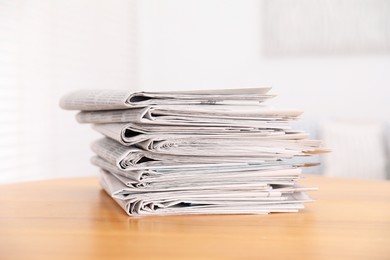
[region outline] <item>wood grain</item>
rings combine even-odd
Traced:
[[[301,182],[308,185],[317,186],[321,189],[310,194],[319,201],[308,204],[303,212],[297,213],[262,215],[194,216],[153,217],[133,218],[127,216],[101,189],[97,183],[97,178],[81,178],[44,181],[0,186],[0,259],[242,259],[284,259],[288,258],[305,259],[390,259],[390,182],[337,179],[313,176]]]

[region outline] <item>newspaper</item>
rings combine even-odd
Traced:
[[[126,146],[134,146],[143,150],[158,153],[177,155],[196,155],[200,156],[206,153],[213,154],[218,151],[221,156],[239,156],[249,153],[253,156],[260,155],[265,152],[284,153],[288,153],[294,155],[303,155],[303,153],[313,151],[319,147],[321,142],[317,140],[305,140],[307,134],[302,132],[282,131],[258,131],[242,133],[205,132],[204,134],[190,133],[176,133],[172,131],[169,133],[160,133],[156,132],[148,133],[143,133],[128,125],[114,124],[102,124],[94,126],[94,129],[106,136]]]
[[[236,104],[240,105],[255,104],[262,102],[274,96],[275,95],[267,94],[270,88],[248,88],[246,89],[232,89],[210,90],[188,91],[154,92],[138,92],[132,93],[126,90],[82,90],[74,92],[63,97],[60,101],[61,108],[68,110],[81,110],[85,111],[104,110],[125,109],[130,108],[143,107],[151,105],[178,105],[182,104],[186,105],[197,104]]]
[[[91,157],[91,163],[110,173],[117,177],[122,183],[131,188],[136,188],[145,187],[149,189],[159,187],[158,185],[163,184],[167,187],[166,183],[175,188],[176,182],[187,183],[194,181],[206,181],[215,180],[222,181],[226,180],[228,181],[247,180],[246,178],[261,180],[273,181],[286,184],[288,182],[298,179],[301,173],[301,167],[305,165],[299,165],[281,164],[277,165],[265,164],[249,165],[251,164],[233,166],[217,167],[180,168],[178,169],[173,168],[163,169],[149,169],[129,171],[122,170],[98,156]]]
[[[79,123],[117,123],[126,122],[150,124],[182,126],[229,126],[256,127],[282,129],[289,129],[289,122],[295,119],[302,114],[302,111],[294,110],[278,110],[260,106],[244,106],[222,105],[203,105],[179,106],[150,106],[142,108],[127,109],[121,110],[95,111],[83,111],[77,114],[76,118]]]
[[[98,124],[92,125],[93,129],[112,139],[124,145],[131,145],[143,142],[144,141],[159,141],[171,139],[180,139],[187,138],[190,136],[195,136],[198,138],[226,138],[230,140],[240,138],[264,139],[287,140],[296,140],[308,138],[310,136],[303,131],[287,129],[275,129],[255,127],[225,126],[209,126],[205,127],[191,126],[181,126],[173,125],[169,126],[163,125],[146,124],[126,123],[113,123],[109,124]]]
[[[182,155],[195,156],[202,156],[206,154],[228,157],[238,157],[245,158],[246,156],[262,158],[263,157],[275,156],[277,158],[281,157],[286,158],[294,156],[303,156],[316,150],[320,144],[320,142],[316,140],[263,140],[255,138],[241,138],[239,141],[236,137],[228,138],[198,138],[191,136],[183,138],[172,138],[164,140],[150,140],[139,143],[135,146],[147,151],[153,152],[157,154]]]
[[[173,190],[167,190],[148,192],[136,189],[130,189],[126,186],[113,175],[103,170],[102,169],[100,177],[100,182],[102,186],[130,216],[151,215],[193,214],[267,214],[273,212],[295,212],[304,208],[303,203],[313,201],[304,192],[316,189],[302,187],[295,185],[279,185],[273,186],[269,184],[253,181],[242,184],[238,182],[230,184],[215,182],[209,182],[208,186],[202,185],[197,189],[188,189],[188,187],[196,187],[196,181],[191,185]]]
[[[237,147],[237,153],[233,156],[228,155],[229,152],[234,153],[235,149],[233,147],[230,151],[226,150],[226,155],[224,150],[219,151],[216,155],[214,151],[204,150],[197,156],[192,155],[161,153],[141,149],[135,146],[125,146],[115,141],[108,138],[103,138],[92,143],[91,148],[97,155],[114,165],[123,170],[133,170],[163,168],[179,168],[183,167],[188,168],[195,167],[216,165],[220,166],[246,164],[261,164],[273,162],[277,164],[279,160],[292,158],[294,156],[305,156],[312,152],[316,152],[316,148],[312,148],[312,150],[307,152],[299,150],[294,150],[289,147],[259,147],[253,146],[253,149],[258,149],[257,153],[239,152],[243,148]],[[191,150],[192,154],[196,152],[196,147]],[[308,145],[305,149],[309,149]]]

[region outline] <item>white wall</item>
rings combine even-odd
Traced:
[[[94,1],[90,0],[39,0],[35,1],[3,0],[0,5],[0,134],[0,183],[36,179],[97,174],[97,169],[89,164],[89,143],[98,137],[87,125],[77,125],[74,119],[74,112],[59,110],[58,100],[64,94],[74,89],[87,88],[120,88],[154,90],[165,90],[199,88],[227,88],[271,85],[280,96],[272,102],[276,105],[304,109],[307,117],[348,117],[370,119],[389,119],[390,104],[387,100],[390,95],[390,55],[316,56],[301,58],[267,58],[262,55],[262,0],[189,0],[185,1],[173,0]]]
[[[224,1],[212,0],[185,1],[175,0],[145,0],[139,2],[139,28],[142,33],[140,37],[140,55],[142,59],[140,67],[140,86],[145,89],[221,88],[271,85],[280,96],[272,102],[278,106],[299,108],[306,111],[305,116],[309,117],[374,119],[389,120],[390,102],[386,99],[390,98],[390,55],[344,55],[279,58],[267,58],[262,55],[262,28],[261,24],[262,0],[228,0]]]

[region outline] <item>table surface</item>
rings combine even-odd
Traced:
[[[310,192],[317,201],[307,204],[305,210],[299,213],[284,213],[265,215],[235,215],[144,217],[139,218],[129,217],[123,211],[99,186],[96,177],[41,181],[0,186],[0,259],[186,259],[258,259],[262,258],[283,259],[287,258],[306,259],[390,259],[390,181],[370,181],[339,179],[311,176],[300,182],[307,185],[320,187],[319,191]]]

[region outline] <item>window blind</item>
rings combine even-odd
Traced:
[[[73,1],[45,0],[38,1],[0,0],[0,159],[0,183],[36,179],[96,174],[97,169],[89,165],[89,143],[99,136],[90,130],[89,126],[77,127],[73,112],[61,111],[58,105],[59,98],[64,94],[75,89],[90,88],[123,88],[134,89],[137,83],[136,8],[135,1],[95,1],[91,0]]]

